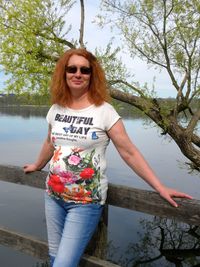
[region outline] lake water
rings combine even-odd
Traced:
[[[109,206],[108,245],[108,258],[113,260],[124,266],[146,266],[151,267],[162,266],[166,267],[179,266],[174,262],[181,261],[182,266],[190,267],[200,263],[199,254],[194,251],[189,256],[180,258],[180,253],[177,249],[192,249],[200,248],[200,240],[187,233],[189,230],[197,233],[198,229],[188,225],[170,220],[166,220],[145,214],[115,207]],[[151,124],[143,118],[125,117],[122,114],[125,125],[130,137],[140,150],[160,178],[166,185],[188,193],[199,199],[199,186],[200,178],[198,173],[189,173],[185,164],[187,160],[181,153],[179,149],[173,141],[168,138],[161,136],[158,128]],[[28,107],[26,108],[0,108],[0,121],[1,125],[0,138],[1,153],[0,154],[0,164],[22,166],[26,163],[30,163],[35,161],[43,141],[47,133],[47,124],[45,119],[46,109],[42,108],[38,109]],[[46,240],[46,231],[44,211],[43,190],[35,189],[25,186],[17,185],[4,182],[0,182],[0,224],[14,230],[37,236]],[[111,142],[107,152],[107,174],[110,182],[145,189],[151,189],[145,182],[138,178],[136,174],[131,171],[121,159]],[[0,246],[0,266],[3,267],[26,266],[24,267],[35,266],[38,260],[7,248]],[[165,232],[165,240],[162,240],[161,229]],[[174,251],[170,257],[167,253],[170,250]],[[164,249],[160,247],[160,243],[164,244]]]

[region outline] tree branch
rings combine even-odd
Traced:
[[[189,137],[191,137],[193,133],[194,129],[195,128],[197,124],[200,119],[200,108],[192,117],[186,129],[186,132]]]
[[[200,137],[193,133],[191,139],[192,143],[196,145],[196,146],[200,148]]]
[[[190,103],[192,100],[193,99],[199,94],[200,94],[200,89],[196,90],[194,90],[190,99]]]
[[[112,86],[118,83],[124,84],[125,85],[130,88],[134,91],[136,92],[141,96],[145,98],[145,96],[141,90],[136,88],[137,87],[135,87],[127,82],[122,80],[110,80],[109,83],[110,86]]]
[[[75,48],[75,46],[70,42],[65,39],[63,39],[59,37],[54,33],[53,29],[49,32],[55,37],[51,37],[46,35],[41,32],[41,28],[39,32],[37,29],[37,31],[33,28],[31,26],[31,28],[23,21],[17,17],[15,17],[13,18],[25,27],[25,28],[29,28],[31,31],[35,36],[39,36],[47,40],[56,41],[62,44],[64,44],[70,48]],[[1,23],[2,25],[8,29],[11,29],[17,31],[23,32],[23,31],[16,27],[11,26],[4,23]],[[4,9],[7,13],[9,11],[6,9],[2,6],[0,4],[0,8],[4,8]]]
[[[83,35],[84,37],[84,18],[85,20],[84,13],[84,0],[80,0],[81,10],[81,17],[80,30],[80,34],[79,43],[81,48],[84,48]]]
[[[180,88],[182,91],[187,81],[188,77],[188,73],[186,70],[185,76],[184,76],[180,86]],[[187,98],[187,97],[186,96],[186,98]]]
[[[37,36],[39,36],[47,40],[56,41],[62,44],[64,44],[70,48],[72,49],[76,47],[70,42],[65,39],[63,39],[59,37],[58,38],[54,32],[50,32],[52,33],[54,37],[46,36],[45,34],[41,34],[43,33],[36,31],[38,32],[34,31],[36,32],[32,32]]]
[[[148,60],[147,61],[159,66],[165,68],[166,70],[167,66],[157,61],[156,61],[146,54],[140,47],[135,44],[133,44],[134,48],[144,57]],[[131,40],[127,37],[126,36],[127,40],[129,40],[131,43]]]
[[[110,94],[112,98],[119,100],[123,102],[128,103],[134,106],[143,112],[155,122],[156,122],[157,125],[166,132],[167,130],[167,118],[164,118],[164,121],[160,112],[160,108],[157,102],[153,99],[147,97],[143,98],[144,97],[135,96],[135,95],[112,88],[110,90]]]

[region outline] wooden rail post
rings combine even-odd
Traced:
[[[98,258],[103,259],[107,258],[106,257],[107,243],[107,236],[108,218],[108,205],[105,205],[102,216],[97,229],[95,233],[86,250],[86,253],[90,254],[88,255],[93,255]]]

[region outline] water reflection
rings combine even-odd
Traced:
[[[193,226],[183,223],[178,222],[175,220],[166,219],[155,216],[152,221],[144,219],[140,221],[143,231],[138,232],[139,238],[138,242],[130,243],[128,246],[124,254],[125,255],[119,255],[119,249],[110,244],[110,258],[121,266],[132,267],[158,267],[162,266],[167,267],[200,267],[200,226]],[[117,257],[114,251],[118,250]],[[112,252],[115,258],[111,257]]]

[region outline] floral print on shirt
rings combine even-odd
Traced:
[[[84,150],[80,148],[72,148],[70,154],[62,158],[61,146],[56,148],[52,160],[51,170],[49,174],[49,178],[47,182],[49,195],[53,196],[57,198],[61,198],[65,201],[71,201],[81,203],[86,203],[97,202],[101,201],[100,184],[100,175],[99,160],[95,156],[95,149],[88,153],[83,156],[79,154]],[[65,169],[61,168],[59,164],[61,158],[64,161]]]

